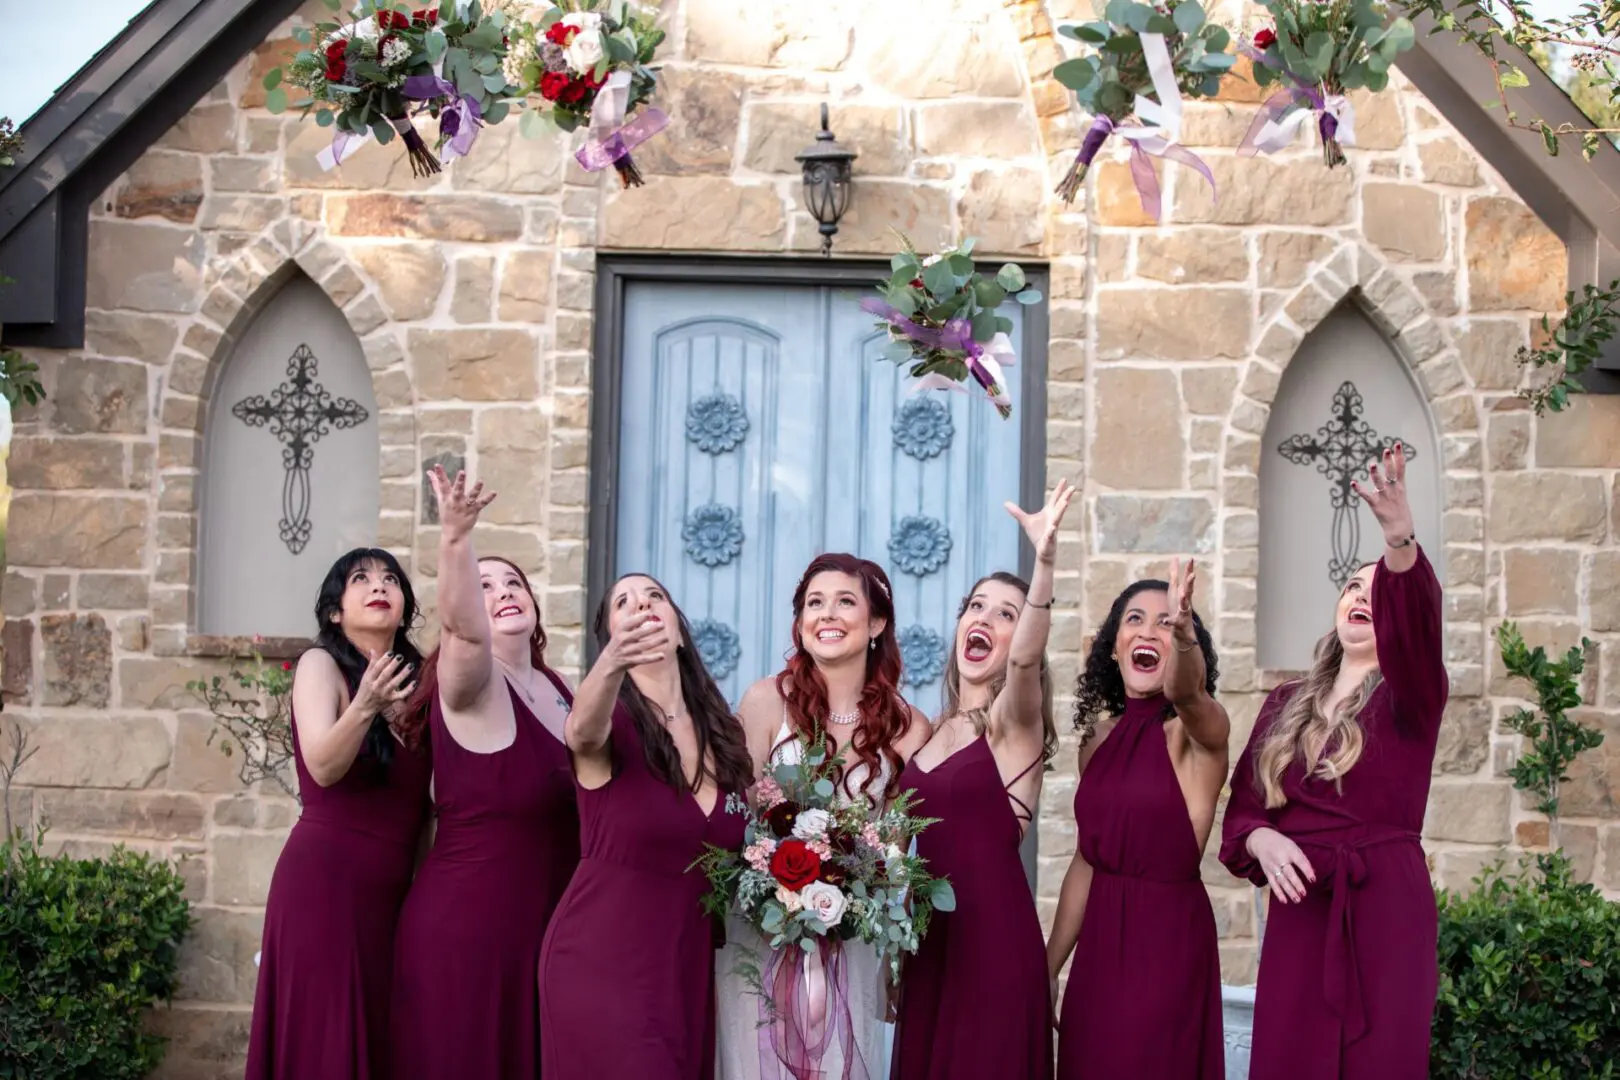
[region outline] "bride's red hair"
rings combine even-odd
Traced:
[[[879,775],[882,760],[891,766],[884,798],[896,796],[904,763],[895,747],[910,726],[911,712],[898,690],[901,673],[901,653],[898,645],[891,586],[886,573],[875,563],[849,554],[833,553],[818,555],[806,569],[793,595],[793,651],[775,681],[795,733],[813,739],[830,713],[827,684],[800,638],[802,616],[810,584],[817,575],[827,572],[843,573],[859,580],[873,617],[884,619],[884,628],[867,652],[865,678],[859,702],[860,717],[849,744],[855,760],[866,767],[868,777]],[[845,776],[840,779],[847,795],[853,796]]]

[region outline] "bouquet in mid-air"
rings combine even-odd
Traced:
[[[508,76],[532,104],[520,123],[520,130],[531,137],[548,130],[572,131],[588,127],[587,144],[575,154],[582,168],[596,172],[612,164],[626,188],[643,184],[630,152],[667,126],[667,116],[648,104],[657,84],[649,66],[666,34],[656,26],[655,15],[621,0],[560,0],[535,23],[522,23],[505,66]]]
[[[982,388],[1005,419],[1012,411],[1002,369],[1015,363],[1015,354],[1008,335],[1013,328],[1012,320],[995,312],[1009,298],[1021,304],[1036,304],[1043,296],[1030,285],[1022,268],[1008,262],[991,278],[978,273],[971,255],[975,241],[970,237],[955,247],[923,258],[902,233],[902,251],[891,258],[891,276],[877,286],[882,298],[870,297],[861,300],[862,309],[879,316],[892,339],[885,358],[911,365],[910,374],[919,379],[915,389],[960,389],[970,376]]]
[[[935,821],[913,814],[912,792],[903,792],[880,810],[863,797],[840,800],[836,765],[828,756],[824,739],[801,740],[799,760],[779,763],[755,786],[755,805],[728,795],[728,811],[746,815],[745,845],[741,853],[713,847],[697,861],[712,885],[704,906],[715,917],[733,913],[760,932],[772,950],[768,958],[745,961],[740,971],[759,993],[762,1036],[790,1068],[814,1068],[828,1039],[849,1024],[846,975],[841,949],[846,941],[875,946],[897,979],[902,954],[916,951],[934,911],[952,911],[956,901],[949,881],[929,875],[922,859],[910,853],[912,839]],[[807,999],[826,1000],[828,1019],[816,1039],[809,1038]]]

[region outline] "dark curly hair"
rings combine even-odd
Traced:
[[[1126,708],[1126,692],[1123,677],[1113,654],[1121,622],[1130,599],[1145,591],[1169,592],[1168,582],[1156,579],[1142,579],[1126,587],[1113,602],[1106,619],[1098,631],[1076,685],[1073,719],[1074,729],[1081,733],[1082,748],[1093,737],[1098,724],[1103,718],[1121,715]],[[1215,692],[1218,679],[1218,659],[1211,636],[1195,610],[1192,617],[1195,637],[1206,664],[1205,688],[1211,695]],[[1166,717],[1174,711],[1166,704]]]

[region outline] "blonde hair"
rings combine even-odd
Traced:
[[[1004,688],[1007,680],[1007,672],[1005,668],[992,681],[987,705],[964,711],[960,706],[960,673],[953,633],[953,638],[944,679],[945,703],[940,717],[942,721],[958,714],[964,715],[978,736],[983,737],[987,731],[991,707]],[[1043,762],[1051,760],[1058,749],[1053,707],[1053,685],[1047,657],[1043,650],[1039,670],[1042,698]],[[1023,579],[1007,572],[996,572],[977,581],[959,605],[958,622],[965,613],[974,594],[987,582],[996,581],[1017,588],[1027,596],[1029,586]]]
[[[1255,773],[1256,784],[1267,810],[1283,806],[1288,801],[1283,789],[1283,777],[1296,759],[1303,759],[1306,775],[1331,780],[1342,791],[1342,777],[1357,763],[1365,747],[1365,733],[1357,718],[1381,680],[1380,672],[1373,670],[1363,679],[1359,687],[1341,702],[1330,717],[1322,712],[1322,702],[1331,694],[1345,654],[1336,629],[1317,641],[1311,668],[1267,734],[1258,752]]]

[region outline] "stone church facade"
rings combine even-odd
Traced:
[[[199,634],[199,502],[209,401],[242,330],[291,276],[307,275],[342,312],[371,372],[380,450],[375,541],[401,554],[431,608],[437,544],[419,473],[429,459],[458,459],[502,493],[480,530],[480,549],[516,558],[540,588],[554,663],[576,678],[584,655],[592,397],[595,270],[604,252],[821,257],[793,155],[812,139],[822,99],[840,141],[860,151],[851,208],[836,237],[836,255],[887,257],[900,227],[923,249],[972,234],[983,251],[1049,268],[1044,468],[1080,483],[1085,498],[1062,543],[1051,655],[1059,688],[1073,685],[1083,647],[1121,586],[1187,551],[1201,560],[1200,606],[1221,650],[1222,698],[1235,717],[1234,757],[1266,692],[1287,676],[1259,662],[1256,618],[1263,516],[1298,512],[1260,499],[1268,419],[1290,362],[1342,301],[1366,315],[1410,371],[1438,435],[1418,458],[1438,474],[1437,534],[1419,537],[1443,559],[1451,693],[1424,840],[1437,883],[1461,886],[1502,851],[1546,844],[1547,830],[1503,777],[1516,745],[1498,721],[1514,700],[1491,643],[1494,627],[1511,616],[1532,643],[1560,648],[1591,637],[1586,714],[1610,739],[1579,766],[1564,798],[1564,841],[1583,875],[1620,894],[1620,397],[1585,396],[1567,413],[1537,420],[1518,398],[1514,353],[1563,302],[1566,249],[1409,83],[1356,103],[1358,144],[1348,167],[1327,171],[1310,145],[1272,159],[1234,153],[1261,94],[1234,79],[1222,101],[1189,103],[1182,140],[1211,163],[1219,201],[1185,169],[1169,177],[1162,226],[1142,214],[1123,157],[1108,160],[1072,208],[1049,195],[1084,132],[1071,96],[1050,77],[1068,45],[1053,25],[1091,17],[1082,0],[894,0],[879,21],[854,2],[667,0],[662,97],[672,128],[636,155],[648,185],[635,191],[578,168],[559,143],[524,141],[511,123],[485,130],[471,158],[417,180],[395,149],[371,145],[331,174],[314,164],[326,132],[264,110],[260,77],[289,52],[284,25],[106,190],[91,214],[87,337],[82,350],[35,350],[50,397],[20,414],[8,466],[12,494],[4,589],[4,711],[23,720],[37,749],[12,796],[26,819],[49,821],[51,842],[86,853],[121,843],[180,859],[197,915],[175,1004],[156,1020],[174,1039],[163,1076],[229,1076],[245,1044],[264,894],[296,804],[271,786],[244,792],[185,685],[248,643]],[[1073,844],[1074,743],[1067,737],[1040,807],[1037,900],[1048,921]],[[1228,983],[1254,980],[1258,896],[1227,875],[1206,858]]]

